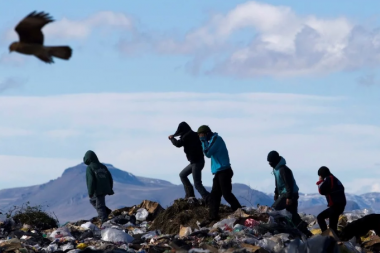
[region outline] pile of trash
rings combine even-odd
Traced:
[[[200,227],[201,222],[208,217],[208,208],[202,200],[191,198],[187,200],[181,199],[175,200],[173,205],[164,210],[158,203],[146,200],[138,205],[115,210],[110,215],[108,221],[101,224],[98,218],[67,223],[60,226],[47,228],[45,223],[41,226],[29,219],[29,224],[14,217],[8,217],[1,222],[0,228],[0,252],[43,252],[47,253],[58,252],[76,253],[95,252],[123,253],[128,252],[152,253],[165,252],[224,252],[289,253],[350,252],[355,253],[380,251],[380,238],[372,231],[359,238],[355,237],[342,243],[334,232],[329,230],[321,233],[314,215],[300,214],[302,219],[309,224],[309,230],[315,235],[308,239],[295,227],[291,220],[291,214],[286,211],[275,211],[268,206],[244,207],[233,212],[228,206],[222,205],[220,209],[221,220],[204,227]],[[369,209],[343,214],[339,220],[339,231],[351,223],[371,213]]]

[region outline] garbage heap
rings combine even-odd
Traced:
[[[200,227],[200,222],[207,218],[208,208],[202,200],[193,198],[187,200],[181,199],[175,200],[173,205],[164,210],[158,203],[146,200],[139,205],[115,210],[111,214],[108,221],[102,224],[97,218],[66,223],[58,227],[52,227],[46,230],[46,224],[41,225],[30,220],[28,224],[14,217],[6,219],[1,225],[0,238],[0,252],[66,252],[70,253],[85,252],[110,252],[118,253],[133,252],[149,253],[168,252],[224,252],[289,253],[356,252],[378,252],[380,248],[380,238],[370,232],[358,242],[354,239],[342,243],[332,231],[326,231],[322,234],[317,224],[315,216],[302,214],[300,215],[308,224],[314,236],[308,239],[291,223],[291,214],[286,211],[275,211],[266,206],[245,207],[234,212],[227,206],[222,205],[220,209],[221,220],[206,227]],[[339,229],[344,228],[347,224],[368,214],[368,209],[342,215],[339,222]]]

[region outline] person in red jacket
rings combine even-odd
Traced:
[[[319,193],[325,196],[328,203],[328,208],[322,212],[317,216],[317,220],[319,225],[322,232],[327,230],[327,225],[325,220],[329,218],[329,228],[337,234],[337,226],[340,215],[344,212],[346,204],[345,189],[343,185],[330,171],[327,167],[323,166],[318,170],[319,180],[317,183],[319,189]]]

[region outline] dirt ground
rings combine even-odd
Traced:
[[[158,215],[149,229],[152,230],[156,229],[160,229],[162,233],[167,234],[178,234],[180,229],[180,225],[190,227],[193,229],[198,228],[196,221],[201,222],[208,218],[209,209],[204,202],[200,202],[196,200],[192,203],[188,203],[188,201],[181,199],[177,199],[172,206],[169,207],[163,212]],[[221,219],[233,213],[230,207],[221,204],[219,214]]]

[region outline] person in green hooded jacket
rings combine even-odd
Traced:
[[[278,152],[274,150],[268,153],[267,160],[273,169],[273,173],[275,177],[275,181],[274,202],[272,206],[275,210],[282,210],[286,209],[292,216],[292,221],[295,226],[303,233],[308,237],[310,237],[313,235],[307,228],[307,223],[303,221],[298,213],[299,188],[297,184],[293,174],[290,168],[286,165],[286,161]]]
[[[101,219],[102,223],[106,221],[111,211],[105,204],[105,195],[114,195],[113,186],[113,179],[111,174],[108,169],[104,164],[100,163],[97,156],[93,151],[89,150],[86,153],[83,159],[85,165],[87,165],[86,174],[86,180],[87,184],[88,194],[90,198],[90,202],[96,210],[100,219]]]

